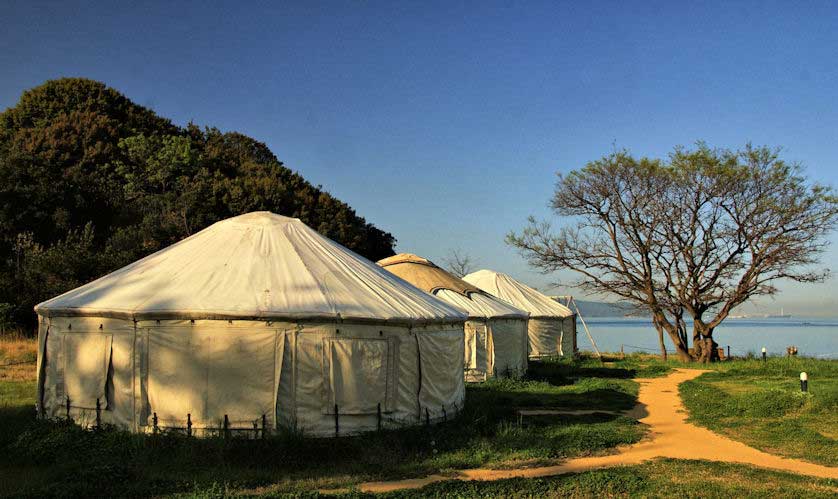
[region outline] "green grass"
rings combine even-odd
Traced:
[[[798,498],[834,498],[838,492],[838,480],[815,479],[798,475],[771,471],[740,465],[694,461],[662,459],[641,465],[606,469],[539,479],[510,479],[491,482],[463,481],[439,482],[417,490],[400,491],[380,496],[387,498],[461,497],[510,497],[514,498],[573,497],[692,497],[715,498],[745,497]],[[199,490],[194,492],[194,496],[213,497],[213,491]],[[363,494],[354,493],[342,497],[367,497]]]
[[[770,358],[766,364],[759,360],[748,360],[712,365],[713,371],[681,385],[680,392],[693,422],[767,452],[831,466],[838,466],[838,362],[833,361],[797,358]],[[800,391],[799,374],[802,370],[809,374],[809,394]]]
[[[468,386],[466,407],[456,419],[445,424],[333,439],[306,439],[288,433],[262,441],[190,439],[177,435],[140,436],[114,430],[86,431],[69,424],[34,420],[35,383],[30,376],[0,379],[0,495],[31,496],[140,495],[217,497],[233,493],[316,496],[311,490],[351,486],[364,481],[413,477],[471,467],[514,467],[550,464],[568,457],[609,452],[614,446],[638,441],[646,430],[634,420],[606,412],[630,409],[636,401],[638,386],[631,378],[661,376],[682,365],[675,361],[664,363],[649,355],[566,361],[548,360],[532,363],[527,380],[496,380]],[[838,429],[838,362],[772,358],[767,365],[747,360],[709,365],[687,365],[715,370],[683,386],[682,391],[694,421],[768,451],[834,465],[838,459],[837,435],[824,435]],[[834,497],[838,492],[837,483],[719,463],[661,460],[647,464],[544,479],[438,483],[421,490],[396,493],[395,497],[453,496],[458,497],[636,496],[641,497],[687,496],[714,497]],[[528,417],[522,429],[517,426],[516,408],[602,409],[603,415]],[[811,395],[800,396],[797,375],[803,369],[811,374]]]
[[[478,466],[507,467],[553,463],[563,458],[605,452],[616,445],[637,442],[646,430],[634,420],[614,414],[587,416],[552,416],[527,419],[523,428],[517,426],[516,409],[521,407],[592,408],[617,412],[634,407],[638,388],[629,369],[589,367],[588,361],[545,361],[534,364],[533,375],[526,380],[494,380],[467,388],[467,405],[455,420],[436,426],[412,428],[336,439],[307,439],[294,435],[279,435],[263,441],[192,439],[177,435],[142,436],[114,430],[89,431],[64,423],[33,420],[34,382],[0,381],[0,419],[6,429],[0,449],[0,494],[41,496],[72,495],[158,495],[204,489],[218,483],[234,490],[271,484],[275,491],[301,492],[315,488],[345,486],[364,481],[416,476]]]

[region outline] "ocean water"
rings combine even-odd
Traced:
[[[749,351],[759,356],[762,348],[766,348],[769,355],[785,355],[786,347],[793,345],[798,348],[798,355],[813,357],[838,359],[838,318],[800,318],[795,317],[786,319],[774,318],[747,318],[726,320],[714,331],[714,339],[723,349],[730,345],[731,355],[746,355]],[[647,351],[655,353],[659,352],[657,333],[650,319],[642,318],[598,318],[584,318],[600,351],[619,352],[622,344],[625,352]],[[581,321],[577,321],[578,337],[578,349],[592,351],[591,344],[586,335]],[[666,341],[668,352],[674,352],[672,343],[667,336]]]

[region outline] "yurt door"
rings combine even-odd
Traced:
[[[488,369],[488,352],[487,343],[488,334],[486,325],[481,323],[467,322],[465,330],[465,335],[466,369],[474,374],[485,374]]]

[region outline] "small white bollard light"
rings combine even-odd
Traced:
[[[761,354],[762,352],[762,358],[764,362],[765,363],[767,359],[767,352],[766,347],[762,347]]]
[[[806,392],[808,392],[808,376],[806,372],[801,372],[800,375],[801,391],[805,393]]]

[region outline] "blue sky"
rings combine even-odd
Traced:
[[[543,289],[553,280],[570,281],[573,275],[540,276],[502,241],[507,231],[521,228],[530,214],[546,218],[556,171],[570,171],[620,146],[638,155],[663,156],[676,145],[703,140],[714,146],[736,147],[748,142],[784,147],[784,159],[802,162],[812,179],[838,186],[838,29],[838,5],[833,3],[749,2],[466,2],[218,2],[117,3],[31,2],[4,2],[0,50],[0,109],[14,105],[23,90],[59,76],[82,76],[100,80],[181,125],[190,121],[245,133],[268,144],[284,163],[355,207],[362,216],[399,238],[398,250],[413,252],[439,260],[452,248],[464,249],[484,266],[504,271]],[[766,310],[784,306],[793,313],[838,314],[838,280],[812,286],[783,285],[779,298],[761,303]],[[838,260],[835,247],[823,258],[829,267]]]

